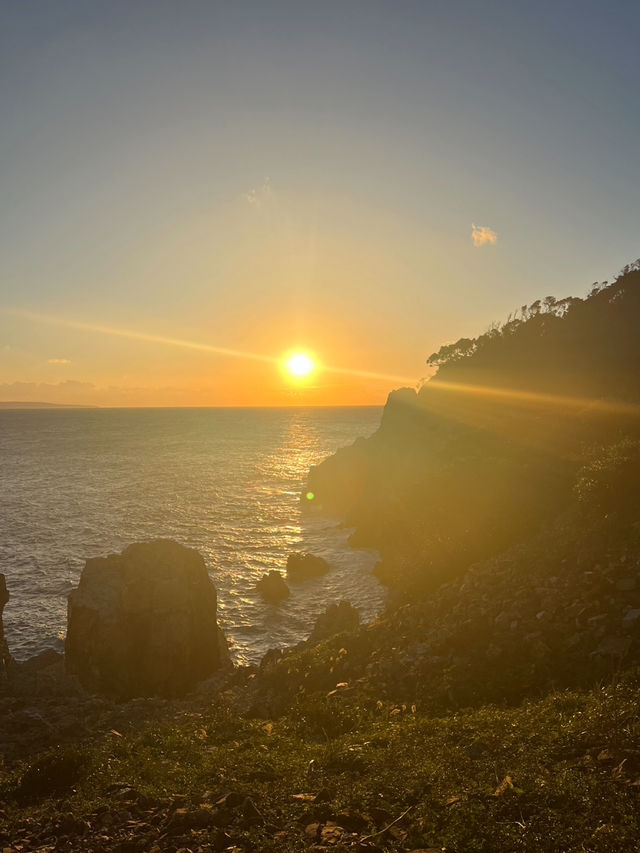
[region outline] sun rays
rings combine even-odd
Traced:
[[[353,377],[414,386],[418,383],[416,378],[389,373],[365,370],[321,363],[304,350],[289,351],[284,357],[242,350],[124,328],[118,328],[81,320],[70,319],[16,308],[0,307],[0,312],[12,316],[43,324],[158,345],[192,350],[217,356],[261,362],[283,368],[290,379],[299,379],[322,373],[339,374]]]

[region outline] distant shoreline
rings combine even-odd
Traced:
[[[96,409],[100,407],[93,405],[55,404],[57,403],[40,402],[0,401],[0,409],[18,410],[25,409]]]
[[[235,406],[231,405],[191,406],[107,406],[72,404],[59,404],[43,402],[19,402],[15,401],[5,402],[0,401],[0,410],[48,410],[52,409],[73,410],[98,410],[102,411],[111,410],[205,410],[235,409],[257,410],[267,409],[271,410],[284,409],[383,409],[384,404],[341,404],[337,405],[323,404],[298,404],[261,406],[243,405]]]

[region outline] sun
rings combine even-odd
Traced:
[[[311,356],[307,353],[299,351],[293,353],[287,357],[284,363],[287,371],[292,377],[304,377],[309,375],[315,368],[315,363]]]

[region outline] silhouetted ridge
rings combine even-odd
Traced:
[[[495,324],[484,334],[474,339],[462,338],[454,343],[445,345],[427,359],[427,363],[438,368],[433,381],[468,382],[595,397],[604,396],[636,401],[640,395],[640,337],[637,332],[640,315],[640,260],[625,268],[613,283],[595,284],[586,299],[571,297],[559,300],[551,296],[520,308],[502,324]]]
[[[622,456],[611,449],[627,441],[630,448],[640,432],[640,263],[625,268],[613,284],[595,285],[587,298],[545,299],[521,308],[518,316],[474,339],[464,339],[443,347],[427,360],[438,367],[436,375],[418,390],[403,388],[390,393],[378,431],[370,439],[360,439],[311,470],[307,486],[321,509],[344,518],[355,530],[352,543],[375,546],[382,553],[377,575],[401,593],[425,591],[530,535],[576,505],[576,483],[587,468],[609,467]],[[623,494],[634,465],[630,462],[615,469]]]

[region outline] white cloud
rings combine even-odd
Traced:
[[[266,177],[261,186],[252,189],[243,195],[243,197],[253,208],[259,208],[266,204],[273,198],[274,192],[269,178]]]
[[[47,360],[49,364],[63,365],[67,365],[71,363],[72,362],[68,359],[64,358],[51,358]]]
[[[493,245],[498,241],[498,234],[489,227],[472,224],[471,238],[474,246],[477,247],[481,247],[488,244]]]

